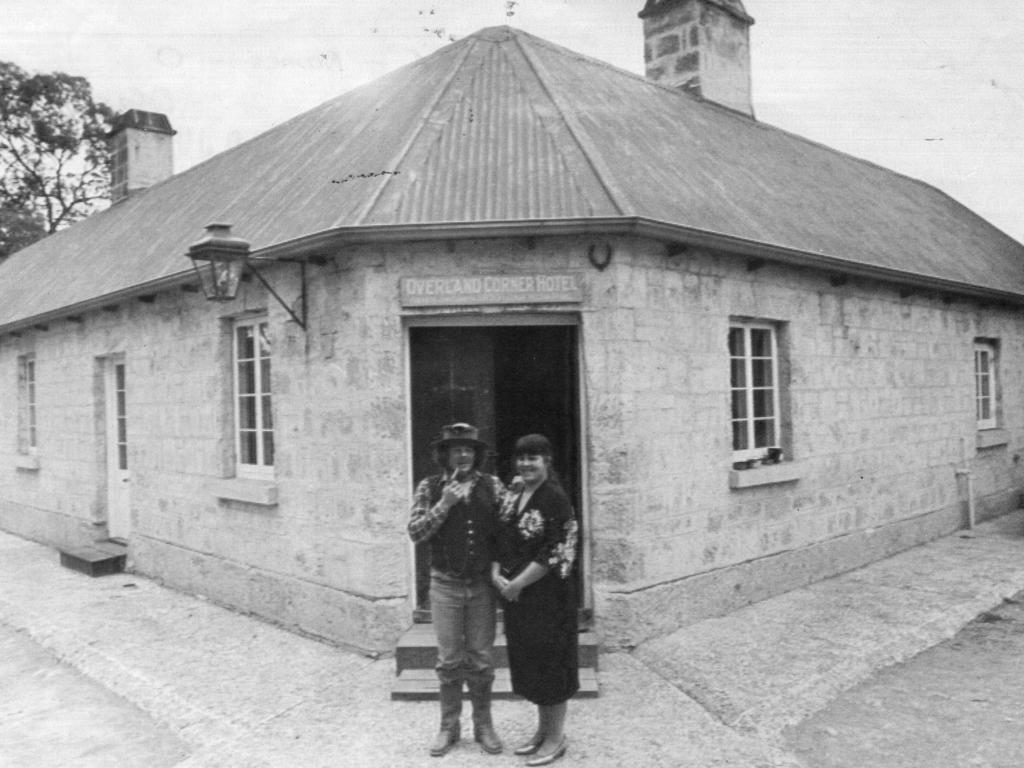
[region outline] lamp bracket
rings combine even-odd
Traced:
[[[300,273],[300,294],[299,299],[301,316],[296,314],[289,304],[285,302],[264,277],[250,258],[244,259],[246,265],[269,292],[288,313],[291,317],[303,330],[307,330],[308,311],[307,304],[306,265],[304,261],[298,261]]]

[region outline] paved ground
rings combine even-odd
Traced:
[[[870,680],[845,693],[823,710],[787,732],[787,743],[809,768],[862,768],[869,765],[890,768],[1020,768],[1024,762],[1024,592],[975,620],[953,638],[905,662],[884,670]]]
[[[950,637],[974,617],[1024,588],[1024,515],[1017,513],[979,527],[975,537],[951,536],[874,565],[693,626],[625,653],[601,656],[601,697],[571,703],[569,716],[570,752],[560,765],[766,768],[801,765],[785,748],[781,730],[822,709],[840,693],[870,678],[878,669],[903,660]],[[178,768],[259,768],[263,766],[418,766],[428,762],[424,749],[436,729],[436,704],[390,701],[393,659],[372,660],[288,632],[129,574],[92,579],[59,566],[55,551],[0,532],[0,623],[18,630],[64,662],[141,709],[180,739],[191,754]],[[498,731],[511,743],[532,732],[533,712],[526,702],[496,702]],[[469,741],[444,758],[444,766],[518,765],[513,756],[488,757]],[[35,748],[45,753],[46,737]]]
[[[146,766],[150,768],[171,768],[188,756],[187,745],[132,704],[57,660],[25,635],[0,624],[0,746],[0,764],[9,768],[109,768],[113,766]]]

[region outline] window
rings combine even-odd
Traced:
[[[770,449],[778,446],[780,441],[777,340],[775,326],[753,323],[733,323],[729,330],[730,373],[733,458],[738,461],[764,458]]]
[[[116,431],[115,436],[118,468],[122,470],[128,470],[127,439],[126,390],[125,364],[120,362],[114,364],[114,383]]]
[[[37,447],[35,359],[30,355],[22,355],[18,359],[18,452],[22,454],[35,454]]]
[[[251,318],[235,322],[234,335],[236,474],[239,478],[266,479],[273,477],[274,449],[271,402],[270,371],[270,341],[267,335],[267,322],[265,318]]]
[[[975,393],[976,417],[977,429],[982,430],[997,428],[997,380],[998,345],[995,340],[975,340],[974,351]]]

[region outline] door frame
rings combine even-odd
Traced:
[[[107,533],[108,537],[127,541],[131,533],[131,470],[130,465],[122,471],[119,466],[119,442],[116,369],[118,365],[125,368],[125,400],[127,400],[127,375],[126,358],[123,352],[101,357],[103,372],[103,430],[105,466],[105,501]],[[119,482],[126,482],[129,488],[125,491],[127,506],[122,513],[114,514],[112,500],[116,495],[114,484]],[[121,472],[125,472],[125,478],[117,477]]]
[[[411,328],[437,327],[571,326],[576,328],[576,379],[578,418],[577,428],[580,489],[580,518],[583,534],[579,543],[578,557],[583,569],[582,578],[580,582],[579,611],[587,621],[593,614],[591,523],[589,473],[587,399],[582,315],[578,312],[549,312],[497,313],[475,312],[455,314],[408,315],[402,317],[405,370],[404,393],[406,408],[406,430],[405,445],[407,485],[409,495],[420,478],[414,477],[413,454],[412,373]],[[417,614],[415,545],[409,542],[407,561],[407,581],[411,614]]]

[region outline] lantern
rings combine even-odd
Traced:
[[[199,278],[201,289],[208,300],[222,302],[233,300],[236,296],[240,279],[250,252],[250,247],[248,242],[231,234],[231,226],[227,224],[215,223],[207,226],[205,236],[190,246],[187,253]]]

